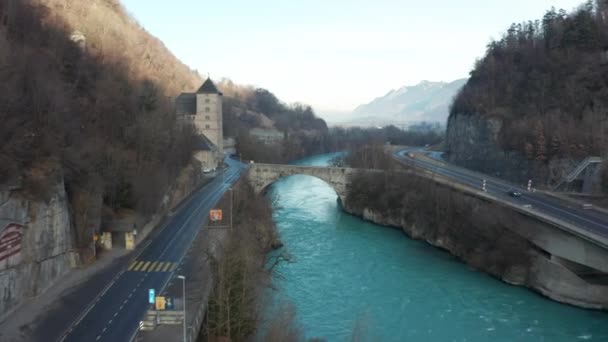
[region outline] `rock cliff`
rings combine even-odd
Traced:
[[[74,249],[74,238],[70,216],[69,205],[62,181],[53,187],[51,197],[46,201],[40,201],[30,200],[17,191],[5,190],[0,192],[0,233],[1,237],[0,258],[0,288],[2,292],[2,298],[0,302],[0,318],[9,312],[25,298],[38,295],[79,262]]]
[[[469,265],[513,285],[525,286],[557,301],[581,307],[608,310],[608,284],[588,281],[576,273],[576,268],[553,258],[546,252],[517,233],[513,227],[530,231],[533,225],[544,224],[474,197],[418,180],[411,180],[404,191],[400,194],[388,191],[391,202],[379,200],[368,204],[360,200],[352,200],[362,196],[349,193],[342,205],[344,211],[381,225],[398,228],[412,238],[426,241],[430,244],[445,250]],[[399,203],[390,207],[381,203]]]
[[[516,182],[526,182],[532,175],[530,171],[534,164],[516,151],[507,151],[503,149],[500,141],[503,136],[503,120],[499,117],[491,117],[475,114],[454,114],[449,117],[446,133],[445,149],[448,160],[458,165],[492,175],[500,176]]]
[[[46,199],[34,199],[24,192],[21,185],[14,185],[0,190],[0,293],[2,297],[0,301],[0,321],[26,299],[37,296],[42,293],[73,268],[94,261],[96,257],[96,246],[92,237],[102,229],[102,198],[99,193],[84,190],[72,191],[68,196],[64,182],[60,178],[49,190]],[[155,223],[183,200],[203,182],[200,164],[193,160],[180,174],[176,180],[170,187],[156,213],[150,217],[142,217],[144,225],[152,229]]]

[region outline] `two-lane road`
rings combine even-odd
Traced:
[[[62,337],[59,341],[130,341],[137,331],[139,323],[148,308],[148,289],[155,289],[156,293],[161,293],[168,282],[205,221],[209,211],[239,176],[246,166],[233,160],[227,160],[229,167],[225,171],[224,177],[219,176],[196,193],[178,209],[162,229],[141,252],[133,262],[100,294]]]
[[[551,217],[567,222],[581,228],[594,235],[608,237],[608,214],[595,210],[584,209],[573,204],[544,194],[540,192],[530,192],[515,184],[466,169],[452,165],[444,161],[432,160],[425,158],[415,157],[423,150],[419,149],[404,149],[394,153],[393,157],[402,162],[434,173],[455,182],[481,190],[483,180],[486,180],[486,190],[490,194],[514,205],[530,205],[531,208]],[[523,194],[519,197],[513,197],[507,193],[514,190]]]

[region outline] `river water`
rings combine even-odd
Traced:
[[[296,305],[298,322],[307,338],[321,337],[329,341],[350,341],[352,329],[356,326],[369,341],[593,341],[608,341],[608,314],[576,308],[553,302],[523,288],[508,285],[477,271],[456,260],[448,254],[422,242],[412,240],[399,231],[369,223],[342,212],[337,204],[335,191],[323,181],[309,176],[291,176],[275,183],[269,193],[275,205],[274,216],[285,247],[293,257],[293,262],[281,264],[278,270],[281,276],[274,280],[278,288],[274,295],[274,300],[288,299]],[[322,155],[303,160],[297,163],[305,165],[325,165],[333,155]]]

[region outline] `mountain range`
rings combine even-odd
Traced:
[[[448,82],[438,82],[424,81],[412,86],[405,86],[396,90],[392,90],[385,95],[377,98],[369,103],[358,106],[353,112],[350,118],[352,121],[365,122],[372,124],[383,122],[407,123],[424,121],[445,123],[449,113],[449,107],[453,99],[457,93],[467,81],[466,78]]]

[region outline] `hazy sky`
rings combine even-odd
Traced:
[[[229,77],[236,82],[267,88],[284,101],[310,103],[322,117],[349,110],[387,92],[391,89],[414,84],[422,80],[449,81],[467,76],[476,59],[482,57],[490,38],[498,38],[512,22],[539,19],[552,6],[569,10],[581,4],[583,0],[350,0],[175,0],[169,1],[123,0],[126,7],[150,33],[160,38],[177,57],[203,74],[210,73],[213,78]]]

